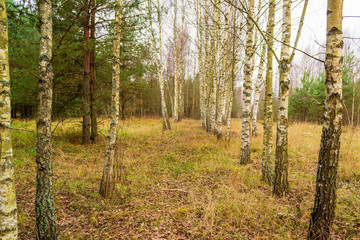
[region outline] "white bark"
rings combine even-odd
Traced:
[[[117,134],[119,114],[119,99],[120,77],[120,54],[121,34],[122,0],[117,0],[116,10],[115,15],[114,36],[113,45],[113,54],[112,77],[112,88],[110,116],[110,121],[109,130],[107,138],[107,143],[105,155],[104,169],[99,192],[103,197],[108,197],[113,193],[115,176],[114,172],[115,156]]]
[[[245,57],[244,74],[245,80],[243,86],[243,100],[242,123],[241,148],[241,164],[246,164],[251,161],[250,152],[250,137],[251,105],[252,83],[252,79],[254,51],[253,37],[254,29],[253,17],[254,15],[254,0],[249,0],[249,10],[247,20],[247,29],[246,42]]]
[[[4,0],[0,0],[0,5],[0,81],[1,79],[0,88],[0,145],[1,149],[0,162],[0,238],[6,240],[14,240],[18,238],[17,217],[17,213],[16,196],[14,180],[14,168],[12,162],[12,148],[10,128],[11,120],[10,86],[9,62],[8,57],[8,29],[6,9]]]

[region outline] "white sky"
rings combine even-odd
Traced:
[[[325,46],[326,34],[326,22],[327,0],[309,0],[309,1],[304,24],[299,43],[298,48],[314,55],[320,52],[324,53],[325,49],[320,46]],[[343,20],[343,32],[346,37],[360,38],[360,4],[360,0],[344,0],[343,14],[345,17]],[[296,35],[299,23],[301,12],[302,14],[304,0],[293,0],[292,23],[292,45]],[[167,44],[168,38],[172,39],[173,9],[171,6],[169,10],[167,17],[164,16],[163,23],[164,32],[163,40],[163,44]],[[186,20],[188,23],[188,28],[190,32],[192,44],[192,49],[196,51],[195,43],[196,39],[196,31],[195,26],[190,22],[195,20],[194,14],[191,9],[187,9],[187,15]],[[275,37],[281,40],[282,1],[279,0],[277,5],[276,20],[277,23],[275,31],[278,35]],[[300,52],[296,52],[294,63],[301,61],[304,58],[304,54]],[[360,40],[353,40],[357,43],[352,45],[353,49],[360,55]],[[181,20],[181,6],[182,0],[177,0],[179,5],[178,20],[179,24]],[[160,0],[164,5],[169,7],[173,0]],[[280,55],[280,44],[276,43],[275,47],[279,57]],[[194,3],[190,0],[184,0],[185,4],[189,7]],[[275,75],[277,72],[277,65],[275,60],[274,63]],[[350,18],[345,16],[359,16],[358,18]],[[350,39],[346,42],[352,42]],[[193,65],[190,62],[189,65]],[[300,78],[302,76],[296,76]]]
[[[320,56],[315,54],[321,53],[325,53],[325,48],[324,48],[326,40],[326,22],[327,0],[309,0],[309,2],[298,48],[319,58],[325,57],[324,55]],[[360,33],[359,28],[360,24],[360,0],[344,0],[343,15],[343,27],[344,37],[360,38]],[[301,4],[298,5],[299,0],[293,0],[293,7],[297,6],[292,13],[292,45],[297,31],[297,30],[301,13],[303,8],[303,0],[301,0]],[[304,54],[300,52],[296,52],[293,67],[309,67],[308,65],[302,66],[304,63]],[[359,40],[353,40],[345,39],[345,44],[351,44],[351,48],[358,54],[360,54],[360,47]],[[302,76],[302,70],[291,76],[296,83]],[[320,73],[316,71],[322,71],[321,63],[319,68],[312,69],[315,76]],[[277,15],[279,21],[281,18],[282,12],[278,10]],[[274,60],[274,65],[275,73],[277,73],[277,64]],[[345,16],[359,16],[358,18],[350,17]],[[305,56],[305,59],[309,59],[305,63],[311,59]],[[282,4],[280,3],[278,7],[281,8]],[[277,48],[278,52],[280,52],[280,47]],[[273,85],[276,89],[277,84]],[[278,36],[279,40],[282,36]],[[276,77],[273,81],[277,81]],[[280,26],[276,27],[280,29]]]
[[[327,0],[309,0],[309,3],[306,16],[302,34],[302,38],[299,47],[302,49],[310,45],[318,45],[315,40],[320,44],[324,44],[326,35],[326,20]],[[359,37],[360,35],[359,26],[360,28],[360,0],[344,0],[344,4],[343,13],[344,16],[359,16],[359,18],[343,18],[343,26],[344,36],[351,37]],[[296,10],[297,13],[302,11],[302,4]]]

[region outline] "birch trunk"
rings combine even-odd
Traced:
[[[254,88],[253,90],[254,92],[253,97],[251,103],[252,108],[251,115],[251,136],[257,136],[257,119],[258,107],[260,95],[260,89],[262,82],[263,67],[263,63],[265,56],[266,47],[266,43],[265,43],[262,48],[260,58],[260,62],[258,70],[258,74],[257,79],[254,80],[253,84]],[[262,0],[259,0],[258,4],[257,9],[256,21],[259,22],[260,16],[261,18],[262,4]],[[254,49],[256,48],[258,36],[259,31],[255,28]],[[252,71],[253,72],[254,71],[255,63],[255,56],[253,58]]]
[[[225,92],[225,80],[224,76],[221,76],[219,80],[219,90],[218,99],[217,110],[217,114],[216,119],[217,117],[216,124],[216,130],[217,138],[218,140],[222,139],[222,120],[223,114],[224,102],[225,96],[224,98]],[[223,73],[222,75],[224,75]],[[225,72],[225,69],[224,70]]]
[[[163,130],[167,130],[165,129],[171,130],[171,128],[168,114],[167,109],[165,98],[164,78],[164,66],[163,61],[162,42],[162,31],[160,13],[160,4],[159,0],[157,2],[158,27],[159,27],[159,45],[160,43],[159,52],[159,61],[158,66],[160,90],[161,94],[161,103],[163,122]]]
[[[203,39],[202,11],[201,8],[200,1],[198,1],[197,8],[197,28],[198,48],[198,56],[199,74],[199,78],[200,106],[200,113],[202,126],[205,131],[206,127],[206,112],[205,107],[206,109],[205,92],[205,79],[204,72],[205,74],[204,68],[205,70],[203,55],[204,40]]]
[[[215,28],[214,35],[211,39],[211,44],[214,48],[212,52],[212,72],[211,77],[212,81],[211,102],[210,128],[210,131],[215,134],[216,132],[216,123],[217,105],[218,97],[217,99],[218,89],[218,68],[217,64],[218,64],[217,60],[218,60],[219,41],[220,19],[220,13],[219,9],[220,5],[220,1],[216,0],[213,7],[214,18],[214,22]]]
[[[222,139],[223,136],[222,131],[222,125],[224,110],[225,105],[224,103],[225,99],[225,95],[229,92],[229,83],[225,80],[228,76],[227,72],[228,56],[229,49],[228,45],[229,41],[228,37],[225,33],[221,34],[224,36],[222,41],[224,47],[223,52],[221,57],[222,67],[220,74],[219,85],[219,95],[218,93],[219,98],[217,108],[217,124],[216,122],[217,127],[216,131],[218,140]],[[225,29],[229,29],[228,22],[230,7],[227,11],[225,19],[223,26],[225,26]]]
[[[0,106],[0,142],[1,146],[0,169],[0,227],[0,239],[9,240],[14,240],[18,239],[17,216],[16,194],[14,180],[14,168],[12,162],[12,148],[10,127],[11,123],[10,80],[8,50],[8,26],[6,8],[4,0],[0,0],[0,7],[0,66],[1,64],[0,73],[1,82],[0,87],[0,102],[2,103]]]
[[[235,59],[231,59],[233,60],[231,64],[232,65],[231,70],[230,76],[228,78],[229,83],[228,84],[228,102],[226,114],[226,122],[225,139],[226,145],[230,146],[230,137],[231,123],[231,119],[233,103],[234,90],[235,74]],[[233,44],[234,46],[235,48],[235,44]]]
[[[102,180],[101,179],[99,194],[105,198],[110,197],[114,189],[115,183],[115,172],[114,170],[117,133],[119,114],[120,71],[120,55],[121,33],[122,4],[122,0],[117,0],[115,8],[115,21],[114,28],[113,51],[112,80],[112,90],[110,116],[109,132],[108,132],[104,166]]]
[[[241,157],[240,164],[246,164],[251,161],[250,152],[250,132],[251,110],[251,105],[252,83],[252,75],[254,52],[253,36],[254,28],[254,24],[252,21],[254,14],[254,0],[249,0],[249,5],[248,3],[249,10],[247,18],[247,24],[246,45],[245,54],[244,77],[245,78],[243,86],[243,100],[242,123],[241,148]]]
[[[273,80],[273,54],[272,49],[274,41],[273,39],[275,22],[275,0],[270,0],[269,3],[268,30],[267,28],[268,41],[267,58],[266,83],[265,95],[264,114],[264,131],[263,142],[262,165],[262,179],[272,185],[273,179],[273,174],[269,165],[270,163],[272,152],[272,127],[273,123],[272,102],[273,88],[272,90]]]
[[[193,78],[193,87],[192,91],[193,89],[192,97],[191,112],[191,116],[194,117],[196,116],[195,112],[196,106],[197,93],[196,89],[198,88],[198,84],[197,82],[198,80],[196,76],[196,59],[194,56],[194,61]]]
[[[257,118],[259,106],[260,94],[260,89],[263,82],[263,70],[265,61],[266,49],[266,43],[264,43],[261,53],[260,62],[259,66],[258,71],[257,81],[255,85],[255,91],[253,104],[252,119],[252,129],[251,127],[252,132],[252,136],[257,136]]]
[[[353,85],[352,100],[352,108],[351,123],[351,127],[354,127],[354,123],[355,109],[355,99],[356,83],[354,79],[353,81]]]
[[[279,103],[278,116],[277,129],[276,150],[275,173],[273,193],[279,196],[286,195],[289,189],[288,174],[288,112],[289,96],[290,74],[291,63],[290,62],[290,51],[291,27],[291,0],[283,0],[283,9],[282,42],[279,70]]]
[[[204,17],[205,25],[204,23],[205,33],[205,68],[204,67],[205,75],[204,73],[205,81],[205,99],[206,127],[206,131],[209,132],[211,131],[211,108],[212,110],[211,102],[212,80],[211,75],[212,77],[211,58],[212,56],[210,52],[210,34],[209,23],[209,19],[208,10],[209,12],[208,0],[205,0],[205,8]]]
[[[170,86],[170,77],[167,77],[168,81],[165,85],[164,83],[165,88],[167,91],[169,97],[170,103],[170,109],[174,110],[174,104],[173,102],[174,98],[174,94],[170,94],[172,93],[171,89],[172,90]],[[170,115],[173,114],[170,110]]]
[[[229,38],[228,36],[229,44],[230,47],[230,36],[232,35],[231,57],[229,57],[229,63],[231,64],[231,68],[230,68],[228,80],[229,80],[229,89],[228,96],[229,98],[228,103],[227,116],[226,125],[227,123],[225,138],[225,142],[229,147],[230,141],[231,119],[233,103],[234,91],[235,79],[236,57],[236,36],[237,38],[236,31],[236,12],[235,8],[232,7],[232,12],[233,16],[232,23],[232,32],[229,28]]]
[[[182,20],[180,41],[181,45],[180,60],[180,68],[179,89],[179,115],[180,119],[184,117],[185,115],[185,73],[186,69],[185,62],[185,58],[186,54],[185,45],[184,30],[185,23],[184,0],[182,0]]]
[[[174,18],[173,29],[174,39],[173,37],[174,45],[174,69],[174,108],[173,113],[174,121],[175,123],[179,121],[179,81],[178,76],[179,78],[178,71],[178,52],[177,41],[178,43],[177,35],[177,31],[176,27],[177,21],[177,0],[175,0],[174,3]]]
[[[160,88],[161,102],[161,109],[162,115],[163,129],[164,131],[168,129],[171,130],[171,128],[165,99],[165,95],[164,74],[163,53],[162,50],[162,26],[161,21],[160,4],[159,0],[157,2],[156,10],[158,24],[159,34],[159,48],[157,48],[156,40],[152,22],[152,15],[151,2],[152,1],[148,0],[148,8],[150,23],[151,38],[153,46],[154,46],[156,54],[158,55],[156,59],[156,65],[158,73],[158,79]]]
[[[90,25],[89,2],[85,0],[84,13],[84,46],[83,69],[83,87],[82,91],[83,97],[83,112],[82,135],[82,144],[90,144],[90,122],[91,118],[90,109],[90,56],[89,45],[90,29]]]
[[[56,239],[56,226],[54,210],[53,189],[52,151],[51,138],[51,125],[52,97],[53,93],[52,89],[53,73],[51,60],[52,58],[52,0],[42,0],[40,3],[40,9],[41,23],[40,30],[41,31],[39,64],[40,68],[39,85],[37,122],[36,162],[37,164],[35,211],[36,215],[37,239],[43,240]]]
[[[330,230],[335,217],[336,197],[336,180],[339,156],[343,106],[342,85],[343,44],[342,25],[342,20],[343,0],[328,0],[327,19],[327,24],[325,70],[326,82],[325,80],[326,89],[325,96],[324,119],[320,149],[316,184],[316,188],[314,206],[310,219],[308,239],[330,239]]]
[[[225,141],[227,141],[226,134],[228,126],[228,116],[231,122],[231,109],[230,112],[230,117],[229,114],[229,107],[233,92],[232,79],[232,73],[233,61],[237,61],[233,58],[234,52],[233,54],[234,49],[231,47],[234,47],[233,38],[234,33],[233,32],[233,21],[232,14],[233,9],[231,6],[227,6],[227,12],[225,18],[225,24],[224,22],[225,29],[222,35],[223,35],[222,64],[222,68],[221,77],[223,78],[221,83],[222,87],[222,93],[220,99],[221,103],[219,108],[218,125],[221,129],[218,129],[218,135],[221,134],[220,137],[222,137],[222,133],[221,126],[223,123],[226,125],[225,132]]]

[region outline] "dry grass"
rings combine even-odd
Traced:
[[[279,198],[273,196],[270,187],[261,181],[261,160],[262,130],[259,124],[260,135],[252,140],[252,163],[246,166],[239,166],[241,120],[234,120],[231,146],[226,148],[222,142],[217,142],[215,137],[204,132],[199,121],[185,119],[181,122],[173,125],[173,131],[162,132],[159,119],[133,119],[122,122],[123,130],[119,133],[125,154],[125,163],[128,175],[126,184],[118,184],[114,197],[109,200],[101,199],[97,193],[102,172],[105,144],[103,136],[96,145],[80,146],[81,133],[80,120],[74,119],[59,125],[56,131],[53,145],[55,202],[59,239],[305,239],[309,217],[313,202],[315,179],[321,131],[321,126],[303,123],[291,124],[289,131],[290,182],[291,192],[287,197]],[[339,171],[337,212],[333,232],[337,239],[359,239],[360,223],[360,129],[354,130],[344,128]],[[13,137],[19,216],[20,239],[35,239],[34,207],[35,187],[35,135],[27,132],[14,132]],[[16,122],[14,126],[31,129],[35,128],[34,122]],[[106,133],[105,121],[103,121],[101,132]]]

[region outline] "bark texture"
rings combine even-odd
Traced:
[[[230,142],[231,118],[233,102],[234,90],[235,81],[236,59],[237,52],[236,51],[236,14],[235,8],[231,8],[232,14],[232,26],[229,30],[228,35],[229,33],[228,41],[229,39],[229,45],[231,43],[231,47],[228,48],[232,51],[229,51],[229,56],[232,55],[229,58],[229,64],[231,64],[228,79],[229,84],[228,89],[229,92],[227,93],[228,97],[227,115],[226,126],[225,141],[228,146]]]
[[[218,90],[218,56],[219,48],[220,26],[220,2],[221,1],[217,0],[214,3],[213,7],[214,23],[215,28],[214,35],[210,40],[210,44],[213,48],[212,50],[211,75],[210,75],[212,80],[211,87],[212,87],[210,97],[210,129],[211,133],[216,133],[216,120],[217,112]]]
[[[274,194],[281,196],[287,194],[289,189],[288,176],[288,112],[289,96],[290,74],[291,63],[290,62],[290,51],[291,27],[291,0],[283,0],[283,13],[282,36],[282,40],[283,42],[281,50],[281,55],[279,69],[280,76],[279,77],[279,104],[278,115],[277,130],[276,149],[275,172],[274,185],[273,190]]]
[[[93,142],[95,141],[98,135],[97,121],[96,102],[95,86],[96,80],[96,38],[95,33],[96,27],[95,29],[96,7],[96,0],[91,0],[91,22],[90,31],[91,29],[90,38],[91,42],[90,59],[90,69],[91,73],[90,86],[90,104],[91,126],[91,135],[90,137]]]
[[[18,238],[17,217],[17,213],[16,196],[14,180],[14,168],[12,162],[12,148],[10,128],[11,120],[10,86],[9,62],[8,55],[8,29],[6,9],[4,0],[0,0],[0,5],[0,80],[0,146],[1,150],[0,154],[0,239],[9,240],[15,240]]]
[[[259,66],[258,71],[257,81],[255,85],[255,91],[253,104],[252,117],[252,121],[251,128],[252,136],[257,136],[257,118],[259,106],[260,94],[260,89],[263,83],[263,73],[265,60],[266,50],[266,43],[264,43],[261,53],[260,62]]]
[[[107,138],[107,143],[105,155],[105,159],[103,173],[99,191],[100,195],[106,198],[110,196],[114,190],[115,180],[115,174],[114,170],[117,133],[118,126],[119,112],[120,72],[120,55],[121,33],[122,2],[122,0],[117,0],[116,4],[115,15],[114,35],[113,46],[113,52],[112,87],[111,107],[110,118],[110,123],[109,130]]]
[[[204,45],[205,49],[204,60],[204,80],[205,84],[204,88],[205,94],[205,105],[204,109],[205,113],[206,131],[209,132],[211,131],[211,102],[212,80],[211,76],[212,72],[212,65],[211,67],[212,56],[210,48],[210,37],[209,16],[208,12],[210,11],[209,4],[208,0],[205,0],[204,9]]]
[[[36,164],[37,162],[37,176],[35,208],[36,214],[37,238],[43,240],[56,239],[56,225],[54,211],[53,188],[53,178],[52,161],[51,128],[52,97],[53,93],[52,89],[53,73],[51,61],[52,55],[52,0],[41,0],[40,5],[41,25],[40,29],[41,35],[39,64],[40,68],[39,87],[37,121]]]
[[[160,7],[160,2],[159,0],[157,1],[157,5],[156,6],[155,5],[157,18],[159,35],[158,44],[156,39],[155,34],[153,27],[152,8],[151,9],[152,1],[148,0],[148,11],[150,23],[151,40],[154,47],[155,52],[157,56],[156,59],[156,64],[158,75],[158,79],[160,88],[161,102],[161,108],[162,116],[163,130],[171,130],[171,127],[168,114],[167,109],[165,98],[165,93],[164,72],[163,54],[162,45],[162,26],[160,10],[161,6]]]
[[[271,184],[273,181],[273,174],[269,165],[271,160],[272,152],[272,127],[273,123],[272,102],[272,96],[273,88],[272,90],[273,80],[273,54],[272,49],[274,41],[273,37],[274,33],[275,19],[275,0],[269,0],[269,11],[267,33],[268,38],[267,40],[268,44],[267,55],[266,83],[265,95],[264,114],[264,131],[263,142],[262,165],[262,179],[267,182]]]
[[[336,203],[336,180],[338,165],[343,107],[342,84],[343,43],[342,24],[342,18],[343,0],[328,0],[327,21],[327,29],[325,69],[326,80],[325,81],[326,88],[324,114],[324,121],[319,156],[314,205],[310,220],[308,239],[315,240],[325,240],[330,239],[330,234],[331,226],[334,220]]]
[[[206,84],[205,79],[205,67],[204,63],[205,63],[203,56],[204,56],[203,46],[204,48],[203,30],[203,26],[202,7],[199,1],[196,8],[197,14],[197,29],[198,49],[198,53],[199,75],[199,79],[200,107],[200,114],[202,126],[205,131],[206,127],[206,98],[205,94],[206,94],[205,88]]]
[[[226,82],[227,72],[227,63],[228,65],[227,56],[227,50],[225,47],[224,51],[225,51],[221,57],[222,67],[220,71],[219,87],[218,92],[217,110],[216,123],[216,130],[217,140],[221,140],[223,136],[222,131],[222,122],[223,118],[224,110],[225,93],[229,91],[229,83]],[[226,46],[228,42],[227,40],[227,36],[225,34],[221,34],[224,35],[222,43],[223,46]],[[227,12],[227,16],[224,24],[223,25],[227,28],[228,28],[228,24],[227,19],[229,15]]]
[[[177,30],[176,26],[177,22],[177,0],[175,0],[174,3],[174,21],[173,26],[174,40],[173,38],[174,44],[174,50],[173,48],[174,54],[173,53],[174,57],[174,108],[173,113],[174,121],[175,123],[179,121],[179,88],[180,84],[179,83],[178,64],[178,47],[177,41],[178,43],[177,34]]]
[[[83,101],[83,112],[82,135],[82,144],[90,144],[90,122],[91,118],[90,107],[90,76],[91,78],[90,71],[90,53],[89,48],[90,26],[89,2],[89,1],[86,0],[84,4],[84,45],[83,68],[83,83],[82,87]]]
[[[185,21],[184,4],[184,0],[182,0],[182,20],[181,27],[180,44],[179,59],[180,70],[179,73],[179,89],[178,87],[179,93],[179,102],[178,100],[179,108],[179,117],[180,119],[184,117],[185,115],[185,69],[186,71],[185,57],[186,53],[185,44],[184,31]]]
[[[249,0],[248,4],[249,10],[246,22],[247,28],[246,40],[245,57],[244,73],[243,96],[242,124],[241,147],[241,159],[240,164],[246,164],[251,161],[250,154],[250,132],[251,110],[251,105],[252,83],[252,75],[254,52],[253,36],[254,32],[254,24],[252,20],[254,16],[254,0]]]
[[[161,104],[163,123],[163,130],[171,130],[171,128],[168,114],[167,109],[165,98],[164,76],[163,52],[162,49],[162,30],[160,14],[160,4],[159,0],[157,2],[157,14],[158,18],[159,36],[159,45],[160,43],[159,52],[158,67],[159,81],[161,96]]]

